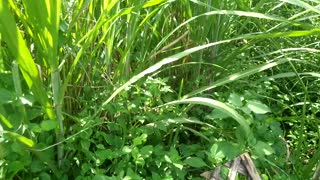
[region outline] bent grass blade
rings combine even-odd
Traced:
[[[230,107],[224,103],[219,101],[208,98],[200,97],[191,97],[193,98],[179,100],[170,102],[160,106],[162,106],[182,104],[191,104],[204,105],[210,107],[215,108],[221,111],[227,115],[231,117],[238,122],[245,133],[245,137],[249,137],[247,136],[251,133],[250,132],[249,122],[235,110]]]

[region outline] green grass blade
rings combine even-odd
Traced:
[[[150,74],[160,69],[163,65],[171,63],[176,61],[190,54],[214,45],[223,43],[228,42],[231,40],[227,40],[225,41],[221,41],[214,43],[207,44],[205,45],[192,48],[176,54],[167,58],[164,59],[154,65],[150,67],[138,74],[133,77],[128,81],[116,90],[115,91],[102,105],[102,107],[109,103],[117,94],[130,85],[134,83],[143,77],[148,74]]]
[[[97,21],[97,24],[90,30],[85,34],[83,38],[82,38],[77,42],[81,47],[76,56],[70,68],[66,78],[61,88],[60,96],[62,99],[64,94],[67,89],[67,86],[71,79],[73,75],[75,68],[82,56],[85,51],[94,40],[99,33],[99,29],[102,28],[105,23],[109,23],[118,18],[119,17],[126,15],[132,12],[133,8],[128,8],[120,10],[117,14],[116,14],[109,18],[108,17],[108,12],[106,11],[101,15]]]
[[[203,92],[226,84],[243,78],[257,73],[271,68],[276,66],[287,62],[293,59],[280,59],[280,60],[268,63],[263,64],[252,68],[245,71],[233,74],[219,80],[217,80],[209,85],[198,89],[189,93],[182,98],[187,98]]]
[[[204,16],[221,15],[232,15],[248,17],[255,18],[270,20],[272,21],[285,22],[289,24],[295,25],[299,25],[299,23],[298,22],[290,21],[284,18],[275,16],[268,15],[260,13],[252,12],[239,11],[235,10],[219,10],[215,11],[211,11],[197,16],[195,16],[182,23],[177,27],[173,30],[160,41],[151,53],[152,54],[154,54],[154,52],[159,50],[163,43],[172,35],[178,30],[182,27],[191,22],[199,18]],[[266,35],[268,34],[261,34],[261,36]]]
[[[303,1],[299,0],[280,0],[283,2],[289,3],[294,5],[299,6],[306,9],[307,10],[311,10],[319,14],[320,14],[320,10],[314,7]]]
[[[221,111],[231,117],[238,122],[243,129],[246,137],[250,134],[249,122],[235,110],[226,105],[226,104],[219,101],[208,98],[198,97],[191,97],[193,98],[179,100],[170,102],[163,105],[162,106],[170,105],[183,104],[193,104],[204,105],[210,107],[215,108]]]
[[[26,43],[23,39],[21,34],[16,24],[13,16],[9,9],[7,1],[0,1],[0,31],[2,35],[3,39],[7,44],[10,51],[16,58],[23,76],[27,84],[34,94],[37,99],[41,103],[45,110],[45,111],[49,118],[53,118],[54,114],[52,110],[52,106],[48,100],[47,94],[43,85],[40,78],[39,73],[30,53],[26,45]]]
[[[98,18],[97,22],[93,28],[91,29],[77,42],[81,47],[76,56],[67,75],[67,77],[61,89],[60,97],[62,98],[67,88],[67,86],[71,79],[76,66],[81,58],[83,54],[83,53],[95,39],[98,35],[99,34],[99,30],[106,25],[110,24],[110,27],[112,23],[120,17],[131,14],[135,9],[151,7],[152,6],[158,6],[168,1],[151,0],[139,6],[134,7],[130,7],[121,9],[117,12],[111,16],[110,15],[110,11],[116,3],[117,2],[113,1],[106,7],[105,6],[106,10],[104,10],[102,15]],[[109,44],[108,51],[109,55],[108,55],[110,58],[111,50],[110,48],[113,43],[112,40],[107,40],[109,41],[108,46]],[[108,31],[102,32],[106,34],[110,31],[114,28],[109,27]]]
[[[5,114],[5,110],[3,106],[1,104],[0,107],[0,119],[4,125],[5,125],[9,128],[11,128],[9,129],[13,128],[13,126],[10,122],[6,117]]]
[[[12,68],[12,74],[15,92],[16,92],[16,97],[19,99],[23,97],[23,93],[22,92],[20,76],[19,71],[19,67],[16,61],[13,61]],[[24,106],[19,106],[19,110],[23,115],[23,119],[26,124],[28,124],[30,123],[27,117],[26,110]]]
[[[29,147],[33,147],[34,145],[34,141],[33,141],[30,139],[26,137],[16,133],[15,132],[3,131],[3,133],[5,133],[16,139],[22,143],[28,146]]]
[[[145,8],[155,6],[160,4],[164,2],[167,2],[169,0],[151,0],[147,2],[141,7]]]
[[[281,73],[271,76],[264,77],[258,80],[257,82],[268,81],[278,79],[285,78],[296,77],[297,75],[296,73],[292,72],[284,72],[286,73]],[[312,72],[306,72],[302,73],[298,73],[299,76],[304,77],[309,77],[320,78],[320,73]]]
[[[158,123],[162,123],[166,125],[175,124],[197,124],[205,126],[207,126],[214,129],[215,127],[210,124],[197,120],[188,118],[176,118],[172,119],[166,119],[151,123],[150,123],[145,126],[152,126],[150,127],[157,126]]]
[[[114,93],[102,104],[101,108],[102,108],[107,104],[119,93],[124,89],[130,85],[134,83],[146,75],[154,72],[160,69],[164,65],[174,62],[184,57],[193,53],[204,49],[210,47],[220,44],[227,43],[237,40],[244,39],[260,39],[280,37],[296,37],[314,35],[314,34],[319,35],[320,29],[313,29],[311,30],[302,31],[280,32],[273,33],[257,34],[249,34],[242,36],[226,40],[211,43],[203,45],[188,49],[182,52],[176,54],[164,59],[150,67],[138,74],[134,76],[128,81],[120,87],[114,91]],[[270,68],[289,61],[291,59],[282,59],[277,61],[258,66],[244,72],[234,74],[223,79],[208,86],[204,87],[185,96],[185,98],[193,95],[213,88],[230,82],[256,73]],[[96,113],[97,115],[101,109]]]

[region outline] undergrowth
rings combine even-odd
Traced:
[[[117,0],[95,1],[48,0],[35,3],[31,0],[2,0],[0,6],[0,179],[195,179],[203,179],[200,174],[207,171],[211,171],[245,152],[249,153],[262,179],[317,179],[320,154],[319,145],[319,119],[320,115],[319,82],[319,6],[317,1],[288,0],[276,1],[225,0],[221,1],[171,0]],[[223,168],[221,176],[227,180],[228,168]],[[239,174],[237,179],[246,179]]]

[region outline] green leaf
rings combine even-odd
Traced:
[[[220,163],[224,160],[222,159],[226,156],[224,154],[219,147],[218,144],[215,144],[211,147],[210,152],[210,158],[212,158],[216,163]]]
[[[30,123],[29,126],[29,128],[31,131],[39,133],[43,131],[42,130],[39,124],[35,123]]]
[[[114,158],[115,158],[116,155],[115,152],[114,152],[110,149],[105,149],[103,150],[98,150],[95,152],[96,156],[100,159],[101,162],[105,161],[106,159],[111,160]]]
[[[9,91],[5,89],[1,88],[0,89],[0,105],[3,104],[12,103],[15,98],[13,94]]]
[[[164,155],[164,158],[166,162],[171,163],[172,163],[172,161],[168,155]]]
[[[33,160],[30,166],[30,168],[31,172],[35,173],[36,172],[41,172],[42,171],[44,166],[43,162],[39,161],[40,160],[35,160],[34,162]]]
[[[173,165],[179,169],[181,170],[183,168],[183,164],[181,160],[180,161],[181,157],[179,155],[178,151],[173,147],[171,147],[169,153],[169,154],[164,155],[164,157],[165,161]]]
[[[184,162],[185,163],[192,167],[199,168],[203,167],[208,166],[203,160],[197,157],[189,157],[191,158],[187,158]]]
[[[40,126],[43,131],[49,131],[54,129],[58,127],[58,125],[57,121],[51,120],[45,120],[41,122]]]
[[[45,172],[41,172],[41,174],[39,176],[41,180],[51,180],[51,176],[47,173]]]
[[[96,175],[91,179],[94,180],[115,180],[115,178],[104,175],[96,174],[98,175]]]
[[[14,161],[10,162],[6,168],[8,169],[8,172],[17,172],[23,169],[24,169],[24,164],[20,161]]]
[[[132,150],[133,149],[129,146],[125,146],[122,148],[122,152],[126,154],[130,153]]]
[[[179,155],[178,151],[173,147],[171,147],[169,152],[170,160],[173,162],[179,161],[181,158]]]
[[[144,166],[145,165],[145,161],[144,158],[143,158],[141,153],[140,153],[138,148],[136,147],[134,147],[131,153],[131,154],[133,158],[135,163],[138,165]]]
[[[222,152],[224,153],[227,159],[227,160],[231,160],[235,158],[237,156],[241,154],[243,150],[242,150],[241,146],[237,143],[235,143],[224,141],[222,141],[217,143]]]
[[[103,144],[99,144],[95,147],[97,147],[97,149],[105,149],[104,145]]]
[[[254,100],[253,102],[253,100],[249,100],[247,103],[247,107],[253,112],[257,114],[265,114],[269,112],[271,112],[271,111],[268,106],[267,106],[259,101]]]
[[[150,156],[153,152],[153,146],[152,145],[148,145],[143,147],[140,149],[140,152],[143,158],[145,159],[150,157]]]
[[[106,142],[110,145],[118,148],[122,147],[123,143],[123,141],[122,137],[116,136],[117,135],[106,134],[105,137]]]
[[[43,112],[39,109],[26,109],[27,117],[27,118],[29,121],[34,119],[43,115]]]
[[[207,118],[214,120],[215,119],[224,119],[228,117],[229,117],[229,115],[223,112],[218,109],[214,109],[208,116],[207,114]]]
[[[261,156],[265,155],[269,156],[268,155],[274,154],[274,151],[272,147],[268,144],[262,141],[258,141],[256,145],[254,147],[255,151],[256,149],[257,154]]]
[[[238,144],[233,143],[225,141],[220,141],[222,142],[218,142],[212,146],[210,151],[211,155],[211,159],[212,157],[217,163],[221,163],[222,162],[225,157],[226,159],[227,160],[231,160],[235,158],[235,157],[239,155],[243,152],[243,148]]]
[[[27,97],[26,97],[20,96],[22,97],[19,97],[20,102],[24,105],[27,105],[32,106],[34,102],[34,100]]]
[[[230,101],[228,102],[235,106],[237,107],[241,107],[243,105],[242,102],[241,98],[237,93],[234,93],[230,94],[228,101]]]
[[[88,139],[81,139],[80,143],[82,150],[86,151],[90,151],[89,150],[91,143]]]
[[[183,169],[183,164],[180,162],[176,163],[173,163],[173,165],[177,168],[181,170]]]
[[[141,135],[141,136],[134,138],[133,142],[134,146],[135,146],[145,143],[147,139],[148,135],[144,133],[144,134]]]

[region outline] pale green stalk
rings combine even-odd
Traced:
[[[12,66],[12,73],[13,79],[16,95],[18,101],[21,101],[21,98],[23,98],[23,94],[22,93],[20,77],[19,72],[19,67],[16,61],[13,61]],[[19,109],[23,115],[23,120],[26,125],[28,125],[30,123],[27,117],[26,111],[24,106],[20,106]]]

